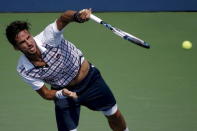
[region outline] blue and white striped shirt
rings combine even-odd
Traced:
[[[44,84],[44,82],[45,82],[51,85],[55,88],[56,87],[62,87],[66,86],[69,82],[73,80],[78,73],[80,66],[83,61],[83,56],[82,52],[78,49],[70,42],[64,39],[63,35],[62,34],[63,31],[59,31],[57,28],[56,22],[54,22],[46,27],[42,32],[35,37],[34,38],[39,49],[40,49],[42,56],[43,60],[47,63],[47,67],[36,68],[24,55],[21,56],[18,63],[17,70],[20,76],[22,76],[23,80],[32,86],[33,89],[36,90],[40,89]]]

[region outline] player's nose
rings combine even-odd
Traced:
[[[29,46],[33,45],[32,44],[29,40],[25,40],[26,44]]]

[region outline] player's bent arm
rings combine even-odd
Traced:
[[[37,91],[38,94],[42,97],[47,100],[53,100],[57,98],[58,99],[63,99],[67,97],[70,97],[76,99],[78,97],[76,93],[68,90],[67,89],[57,90],[59,91],[53,90],[49,90],[46,86],[42,80],[33,78],[32,77],[28,77],[23,75],[19,73],[19,74],[25,82],[32,86],[32,89],[36,91]]]
[[[66,89],[58,90],[59,91],[55,90],[49,90],[46,86],[42,80],[33,78],[28,76],[22,75],[24,74],[19,73],[19,74],[24,81],[28,84],[31,85],[33,90],[37,91],[38,94],[42,97],[47,100],[53,100],[57,98],[58,99],[63,99],[67,97],[70,97],[76,99],[78,97],[76,93],[77,92],[73,92]]]
[[[82,23],[88,20],[89,20],[91,12],[92,12],[91,9],[84,9],[78,12],[71,10],[69,10],[63,13],[57,20],[57,22],[56,20],[58,30],[60,31],[69,23],[75,21],[75,22]]]
[[[74,99],[77,99],[78,97],[76,93],[77,92],[73,92],[66,89],[58,90],[60,91],[54,90],[49,90],[44,84],[40,89],[36,90],[39,95],[43,98],[47,100],[62,99],[67,98],[65,97],[70,97]]]

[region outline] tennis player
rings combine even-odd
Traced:
[[[57,19],[52,23],[47,26],[43,31],[34,37],[33,37],[29,31],[30,27],[29,23],[22,21],[15,21],[8,25],[6,29],[6,35],[8,40],[13,46],[17,50],[21,51],[23,54],[19,59],[17,69],[17,71],[23,80],[30,85],[39,95],[45,99],[50,100],[54,100],[55,105],[56,119],[57,123],[58,131],[77,131],[78,121],[79,123],[80,107],[81,105],[85,106],[91,110],[100,111],[105,115],[108,120],[110,126],[113,131],[128,131],[125,121],[122,115],[117,106],[116,101],[112,93],[107,85],[103,79],[98,69],[93,65],[87,61],[83,55],[83,53],[70,42],[64,39],[63,34],[64,28],[71,22],[75,22],[82,23],[88,21],[91,13],[91,9],[84,9],[78,12],[70,10],[65,12]],[[46,87],[45,82],[51,85],[51,90]]]

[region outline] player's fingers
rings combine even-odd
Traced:
[[[80,14],[86,10],[84,9],[83,9],[79,11]]]
[[[91,12],[92,14],[92,9],[90,8],[88,9],[84,9],[80,11],[79,10],[80,16],[83,20],[84,19],[89,19]]]
[[[70,95],[70,97],[75,98],[75,99],[79,97],[77,96],[76,92],[72,92]]]
[[[72,93],[67,89],[63,89],[63,94],[67,96],[68,96]]]
[[[84,9],[82,10],[81,10],[75,14],[75,18],[78,23],[83,23],[89,20],[91,12],[91,9]]]
[[[89,19],[92,12],[92,9],[90,7],[88,10],[87,8],[87,13],[86,18]]]
[[[76,92],[69,91],[68,89],[63,89],[63,94],[69,97],[77,99],[76,98],[78,97],[76,93]]]
[[[92,13],[92,8],[87,9]]]

